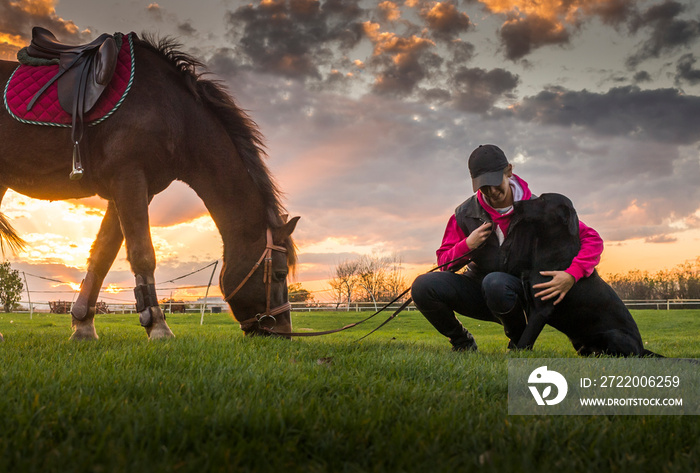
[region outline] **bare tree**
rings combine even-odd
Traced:
[[[348,310],[352,301],[353,293],[358,281],[357,275],[360,262],[351,260],[344,260],[335,267],[334,275],[329,280],[329,284],[337,298],[336,310],[340,305],[344,298],[347,303]]]
[[[406,289],[407,285],[406,277],[403,273],[403,261],[400,255],[395,253],[389,258],[387,272],[385,279],[386,300],[393,300]]]
[[[375,304],[384,286],[387,262],[386,258],[380,256],[376,255],[362,255],[358,261],[358,282],[365,291],[365,300],[372,300]]]
[[[389,301],[398,296],[406,288],[406,279],[403,273],[403,265],[401,257],[397,254],[387,255],[371,254],[373,255],[363,255],[355,260],[345,260],[337,265],[332,276],[329,280],[329,284],[337,300],[337,308],[345,301],[348,305],[353,301],[372,301],[377,305],[378,301]]]

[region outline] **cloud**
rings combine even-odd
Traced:
[[[396,3],[389,1],[384,1],[379,3],[377,7],[379,17],[382,21],[391,22],[398,21],[401,17],[401,11]]]
[[[391,32],[382,32],[380,24],[367,21],[363,25],[365,34],[373,44],[374,48],[372,57],[367,63],[376,71],[375,81],[371,89],[376,93],[384,95],[405,96],[412,94],[418,84],[429,75],[431,70],[439,68],[443,60],[433,50],[435,44],[431,39],[414,35],[408,36],[401,36]]]
[[[646,71],[640,71],[636,73],[635,73],[633,77],[633,81],[636,83],[640,83],[649,82],[651,81],[651,77],[649,73]]]
[[[457,109],[471,112],[484,113],[490,110],[499,99],[510,94],[517,86],[519,82],[518,76],[503,69],[499,68],[488,71],[481,68],[472,68],[460,67],[452,76],[452,83],[454,87],[454,104]]]
[[[544,17],[534,14],[523,18],[516,18],[505,22],[502,26],[500,32],[502,43],[506,51],[506,57],[511,60],[518,60],[531,53],[532,50],[549,44],[559,45],[568,43],[570,38],[570,32],[554,19]]]
[[[635,0],[595,0],[587,2],[579,2],[580,8],[588,15],[597,16],[603,23],[614,26],[622,24],[635,14]]]
[[[300,80],[317,89],[350,90],[369,90],[376,94],[403,98],[431,95],[424,92],[431,87],[446,90],[447,73],[442,53],[446,47],[452,64],[459,61],[462,65],[474,56],[474,46],[461,40],[460,36],[473,27],[468,15],[458,10],[455,2],[409,2],[402,5],[393,1],[380,2],[373,9],[362,9],[357,1],[350,2],[337,0],[267,0],[259,3],[240,7],[227,14],[228,36],[232,41],[232,47],[219,49],[210,62],[230,72],[248,70]],[[404,13],[410,9],[413,13],[410,20]],[[367,46],[371,46],[371,55],[367,57]],[[438,49],[437,41],[442,42],[442,49]],[[423,22],[415,23],[416,17]]]
[[[642,13],[633,18],[630,22],[630,30],[634,33],[642,29],[651,28],[650,37],[642,43],[638,50],[627,59],[627,66],[635,67],[647,59],[660,57],[661,54],[673,52],[677,50],[689,47],[700,38],[700,20],[686,20],[677,18],[686,10],[686,6],[673,0],[666,0],[664,3],[652,6]]]
[[[665,234],[660,234],[662,235],[656,235],[645,238],[645,242],[650,243],[674,243],[678,241],[678,238],[674,236]]]
[[[436,2],[426,3],[420,11],[420,15],[425,21],[432,35],[437,39],[448,41],[456,39],[459,35],[468,31],[474,26],[468,15],[463,12],[458,11],[457,6],[451,1],[445,2]]]
[[[152,18],[157,21],[163,21],[164,14],[163,10],[158,3],[152,3],[147,6],[147,11]]]
[[[700,140],[700,129],[696,125],[696,118],[700,113],[700,97],[682,94],[676,89],[643,90],[635,86],[626,86],[611,89],[605,93],[597,93],[586,91],[573,91],[560,87],[550,87],[534,96],[527,97],[519,104],[511,110],[518,118],[539,123],[570,127],[585,127],[601,135],[618,136],[626,136],[633,139],[650,140],[678,144],[692,144]]]
[[[506,20],[501,27],[499,33],[506,57],[516,62],[537,49],[547,45],[568,45],[574,33],[578,31],[585,22],[597,17],[605,24],[614,25],[620,24],[634,13],[634,0],[569,0],[564,2],[551,0],[479,0],[491,12],[505,16]]]
[[[61,40],[78,44],[89,40],[90,32],[81,32],[74,22],[62,19],[57,15],[55,10],[56,0],[40,0],[22,1],[0,0],[0,59],[13,59],[19,49],[28,45],[31,40],[31,30],[33,26],[41,26],[50,30]]]
[[[192,22],[189,20],[179,24],[177,28],[179,33],[182,35],[187,36],[192,36],[196,34],[197,30],[193,27]]]
[[[207,209],[194,191],[185,184],[179,181],[175,181],[163,192],[155,196],[149,207],[150,223],[153,226],[160,226],[165,227],[177,225],[192,221],[208,214]]]
[[[700,84],[700,69],[693,67],[697,61],[695,57],[692,53],[689,53],[684,55],[678,60],[676,68],[675,84],[679,86],[685,83],[692,85]]]
[[[309,79],[322,79],[321,66],[333,66],[335,47],[342,52],[352,48],[362,39],[362,25],[358,19],[363,11],[355,1],[328,0],[322,4],[317,0],[265,0],[256,5],[251,4],[240,7],[226,15],[226,20],[229,27],[229,36],[237,46],[237,50],[245,60],[245,65],[256,71],[302,80]]]

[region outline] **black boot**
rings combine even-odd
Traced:
[[[501,322],[504,328],[504,332],[509,339],[508,348],[510,350],[514,350],[527,325],[527,316],[520,303],[516,303],[515,307],[510,311],[504,314],[494,314]],[[531,346],[526,348],[531,350]]]
[[[463,331],[462,335],[458,337],[454,338],[449,338],[452,345],[452,351],[477,351],[477,345],[475,341],[473,336],[466,328],[462,327]]]
[[[434,327],[441,334],[450,339],[453,351],[477,351],[477,345],[472,335],[456,318],[453,311],[446,309],[447,310],[429,311],[421,312],[424,316]]]

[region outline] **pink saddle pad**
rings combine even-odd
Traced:
[[[58,64],[42,66],[19,65],[8,81],[4,93],[4,101],[6,109],[13,117],[21,122],[40,125],[63,126],[70,127],[72,122],[71,115],[62,109],[58,99],[57,82],[53,83],[39,98],[30,111],[26,109],[34,96],[58,71]],[[122,44],[119,53],[114,76],[93,108],[83,119],[86,124],[92,125],[102,122],[118,109],[128,93],[132,85],[134,76],[133,33],[123,36]]]

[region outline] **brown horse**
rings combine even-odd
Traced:
[[[263,160],[262,137],[256,125],[236,104],[217,82],[203,79],[195,70],[204,67],[198,60],[177,50],[179,46],[171,41],[135,38],[134,42],[135,74],[133,86],[119,109],[102,124],[86,128],[81,147],[87,173],[82,180],[70,180],[72,148],[69,129],[19,123],[0,106],[0,200],[8,188],[33,198],[53,200],[80,198],[96,195],[108,200],[108,207],[89,257],[87,273],[72,313],[73,339],[95,339],[94,314],[100,288],[123,242],[136,283],[135,293],[141,321],[151,339],[173,336],[157,301],[154,275],[156,259],[150,235],[148,207],[152,197],[167,188],[172,181],[181,180],[190,186],[203,201],[216,224],[223,240],[224,250],[220,287],[245,334],[261,333],[259,319],[270,313],[276,318],[276,331],[291,332],[286,277],[297,260],[291,235],[299,217],[287,222],[279,191]],[[16,62],[0,61],[0,84],[5,84],[17,66]],[[5,219],[0,218],[0,231],[10,245],[18,241]]]

